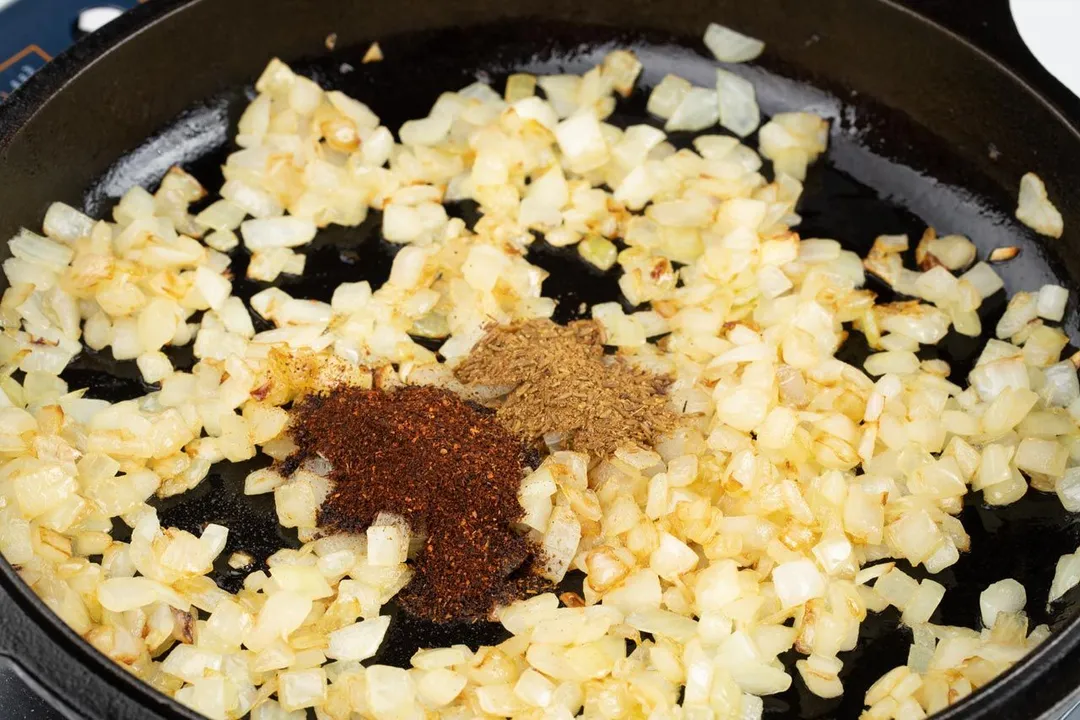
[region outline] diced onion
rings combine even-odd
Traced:
[[[1063,358],[1068,291],[1055,284],[1014,293],[965,381],[931,348],[953,333],[977,338],[1002,280],[966,237],[925,230],[907,267],[908,236],[878,236],[865,261],[838,241],[797,231],[804,177],[828,146],[829,120],[809,112],[779,112],[762,127],[753,84],[724,68],[713,89],[668,74],[650,92],[646,109],[672,132],[758,134],[760,154],[729,134],[670,137],[655,122],[624,127],[616,112],[644,68],[633,52],[616,49],[583,75],[511,75],[502,94],[483,79],[437,97],[427,114],[392,131],[364,104],[271,60],[242,115],[219,195],[195,213],[207,193],[192,175],[173,167],[154,192],[131,187],[101,222],[58,202],[44,214],[44,235],[21,229],[10,241],[0,313],[0,550],[53,612],[95,647],[192,711],[216,718],[488,716],[710,716],[760,720],[764,695],[788,691],[797,672],[806,691],[828,699],[848,692],[840,678],[867,614],[895,607],[914,638],[906,661],[873,685],[865,697],[867,718],[921,718],[985,685],[1051,634],[1047,625],[1028,629],[1027,590],[1013,579],[993,584],[980,596],[982,629],[932,624],[946,589],[930,576],[957,565],[976,543],[961,522],[969,491],[991,507],[1052,489],[1067,510],[1080,513],[1080,354]],[[509,376],[465,388],[454,370],[491,328],[551,318],[592,317],[595,359],[656,380],[656,408],[612,407],[644,428],[594,456],[574,450],[590,430],[565,417],[533,438],[547,457],[516,484],[515,529],[534,546],[534,562],[501,568],[515,584],[526,571],[558,585],[573,571],[585,574],[575,592],[546,593],[491,609],[511,637],[497,646],[432,648],[415,653],[409,668],[376,665],[393,622],[383,608],[414,579],[428,549],[403,516],[382,512],[361,533],[329,532],[319,512],[343,471],[316,453],[296,463],[290,406],[341,384],[386,393],[408,384],[444,388],[499,409],[513,394],[537,391]],[[162,525],[155,506],[216,476],[215,463],[253,461],[260,452],[275,462],[245,465],[244,495],[273,493],[274,513],[300,542],[261,559],[225,526],[208,522],[199,533]],[[392,257],[380,283],[348,282],[306,297],[267,285],[245,300],[233,293],[253,283],[294,283],[320,227],[358,228],[373,210]],[[621,299],[565,308],[543,293],[548,271],[534,263],[537,242],[616,281]],[[84,347],[135,365],[148,393],[119,403],[92,399],[66,370]],[[1018,218],[1058,236],[1062,224],[1037,177],[1023,180]],[[761,42],[711,24],[704,43],[722,63],[757,58]],[[1049,598],[1057,601],[1080,580],[1079,552],[1060,559]],[[853,331],[871,348],[860,367],[840,351]],[[868,270],[905,299],[883,303],[865,284]],[[215,569],[246,573],[236,594],[217,586]],[[987,262],[1012,261],[1020,250],[1000,246]],[[479,216],[466,222],[452,204],[474,202]],[[113,539],[118,520],[131,528],[129,540]]]
[[[692,89],[691,84],[686,80],[677,76],[669,74],[655,87],[649,97],[647,105],[647,112],[665,119],[672,117],[676,110],[682,103],[684,98]]]
[[[1053,579],[1049,590],[1048,602],[1052,603],[1063,596],[1080,582],[1080,553],[1062,555],[1057,562]]]
[[[1061,321],[1064,316],[1068,298],[1068,291],[1061,286],[1048,284],[1040,288],[1036,300],[1037,316],[1054,321]]]
[[[694,87],[686,93],[667,121],[664,129],[669,132],[678,131],[698,131],[703,130],[716,124],[720,116],[720,110],[717,92],[713,90]]]
[[[773,571],[772,575],[777,594],[784,607],[790,607],[802,604],[811,599],[823,596],[825,589],[825,580],[811,561],[807,560],[797,560],[778,565]]]
[[[1016,217],[1025,224],[1041,234],[1055,238],[1060,238],[1063,232],[1063,222],[1061,214],[1049,199],[1046,188],[1041,178],[1033,173],[1027,173],[1021,179]]]
[[[731,29],[716,23],[710,23],[707,27],[703,41],[718,61],[736,63],[745,62],[755,59],[763,52],[765,44],[761,41],[737,32]]]
[[[999,613],[1014,613],[1021,612],[1026,604],[1026,592],[1022,584],[1012,579],[1006,579],[989,585],[980,595],[980,608],[983,626],[987,628],[993,628]]]
[[[329,634],[329,645],[326,656],[340,660],[365,660],[375,655],[381,644],[391,621],[387,615],[382,617],[363,621],[337,630]]]
[[[745,137],[756,131],[760,123],[760,113],[753,84],[746,80],[728,71],[718,69],[716,90],[719,106],[718,112],[720,125],[741,137]]]

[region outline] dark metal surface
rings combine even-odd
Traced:
[[[1075,289],[1080,272],[1079,235],[1069,230],[1061,243],[1046,243],[1010,220],[1019,176],[1035,167],[1057,193],[1067,228],[1080,227],[1080,198],[1065,193],[1080,181],[1080,142],[1075,129],[1018,78],[953,36],[892,5],[864,0],[682,2],[603,2],[582,6],[569,0],[522,2],[509,9],[492,0],[472,0],[448,6],[416,0],[384,6],[292,0],[269,3],[254,0],[162,1],[118,21],[29,83],[0,114],[0,238],[10,235],[19,224],[36,225],[50,199],[62,198],[100,215],[133,182],[152,185],[173,162],[180,162],[213,188],[249,83],[272,54],[279,54],[321,81],[367,101],[390,127],[426,113],[439,91],[469,83],[481,73],[497,84],[509,70],[581,72],[613,46],[633,46],[647,67],[636,94],[618,107],[614,122],[643,122],[646,90],[669,71],[708,85],[714,65],[698,40],[706,21],[724,21],[765,39],[770,47],[758,66],[738,69],[756,82],[764,111],[811,109],[834,119],[829,157],[811,171],[802,207],[804,236],[832,236],[863,252],[879,232],[919,234],[926,225],[971,236],[982,253],[1006,243],[1024,247],[1019,259],[1001,268],[1010,292],[1057,278]],[[1033,622],[1050,621],[1057,635],[990,689],[951,709],[941,717],[1030,717],[1053,712],[1080,678],[1076,595],[1046,614],[1044,601],[1057,556],[1076,549],[1080,530],[1054,497],[1031,493],[1015,506],[989,511],[972,498],[963,516],[974,550],[937,579],[950,587],[935,622],[975,625],[979,593],[988,583],[1011,576],[1027,584]],[[99,658],[53,618],[3,564],[0,610],[12,622],[0,627],[0,646],[89,718],[176,718],[187,714]],[[271,503],[239,494],[238,482],[250,467],[221,465],[197,491],[162,504],[162,521],[195,530],[211,520],[230,526],[230,549],[244,549],[260,557],[296,538],[278,530]],[[845,697],[829,702],[809,695],[797,678],[791,692],[766,700],[769,717],[857,717],[867,685],[904,659],[911,638],[891,612],[867,622],[859,648],[845,657]],[[341,280],[385,279],[394,249],[378,239],[374,217],[358,229],[330,229],[309,249],[308,273],[285,287],[295,295],[325,300]],[[560,317],[571,317],[579,304],[615,298],[614,276],[590,273],[570,255],[538,246],[530,259],[554,272],[545,289],[560,300]],[[456,641],[490,642],[498,638],[498,627],[434,628],[412,624],[396,617],[381,661],[402,663],[415,647]],[[117,364],[86,354],[65,376],[109,399],[145,392],[130,362]],[[974,343],[950,337],[939,351],[962,376],[973,359]],[[357,61],[371,39],[379,39],[388,59],[363,67]],[[985,308],[984,326],[992,326],[1004,306],[1002,294]],[[340,50],[327,55],[322,39],[336,31]],[[248,296],[262,285],[238,281],[236,293]],[[1075,307],[1070,307],[1067,329],[1077,339]],[[108,42],[145,27],[111,51]],[[241,277],[246,258],[234,257],[234,271]],[[223,586],[238,581],[220,568]],[[537,18],[576,18],[575,25]],[[844,350],[858,358],[858,343]]]

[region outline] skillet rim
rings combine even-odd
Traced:
[[[1061,718],[1080,695],[1080,678],[1063,679],[1071,665],[1080,667],[1080,614],[1013,666],[978,691],[933,716],[937,720],[958,720],[962,718],[990,718],[996,713],[1005,713],[1005,717],[1029,716],[1033,710],[1046,718]],[[175,15],[208,0],[156,0],[152,3],[142,3],[56,57],[0,105],[0,160],[25,125],[32,123],[37,113],[94,64],[124,44]],[[41,631],[67,654],[123,692],[137,697],[146,707],[176,717],[197,720],[202,717],[128,673],[99,652],[60,619],[18,575],[7,560],[0,557],[0,586]],[[1027,99],[1041,104],[1080,144],[1080,118],[1071,118],[1056,101],[1050,99],[1019,72],[948,27],[893,0],[876,0],[879,4],[903,14],[975,56],[976,60],[1014,83],[1018,91],[1027,95]],[[1064,683],[1065,693],[1042,692],[1039,687],[1057,673],[1058,684]],[[1049,696],[1045,705],[1038,699],[1048,694],[1061,696],[1058,701]]]

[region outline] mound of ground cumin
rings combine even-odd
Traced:
[[[632,366],[621,358],[604,354],[600,327],[593,321],[577,321],[563,327],[545,318],[492,328],[454,371],[458,379],[467,385],[510,386],[514,389],[497,404],[497,418],[512,432],[535,442],[547,433],[564,433],[569,448],[599,458],[613,453],[619,446],[630,442],[647,447],[656,436],[674,428],[678,416],[668,408],[666,392],[671,380]]]
[[[449,391],[430,387],[407,387],[391,391],[371,390],[342,386],[324,395],[312,395],[294,405],[291,434],[299,449],[291,462],[319,454],[331,463],[334,486],[319,510],[319,526],[334,530],[363,533],[381,511],[403,515],[415,535],[425,536],[424,545],[413,560],[414,577],[396,598],[408,613],[432,621],[487,620],[494,608],[546,588],[546,582],[531,572],[537,548],[514,529],[523,513],[517,494],[527,468],[523,442],[505,429],[486,408],[471,405]]]

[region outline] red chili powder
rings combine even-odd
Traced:
[[[538,549],[514,528],[523,515],[517,492],[527,468],[524,444],[500,425],[490,411],[470,405],[451,392],[433,387],[409,387],[388,391],[341,387],[325,395],[311,395],[294,406],[291,434],[299,449],[288,464],[319,454],[331,463],[334,486],[319,511],[319,525],[332,530],[362,533],[382,511],[403,515],[413,533],[425,536],[425,544],[413,560],[414,578],[396,597],[407,613],[434,621],[488,619],[495,607],[543,589],[547,583],[530,571]]]

